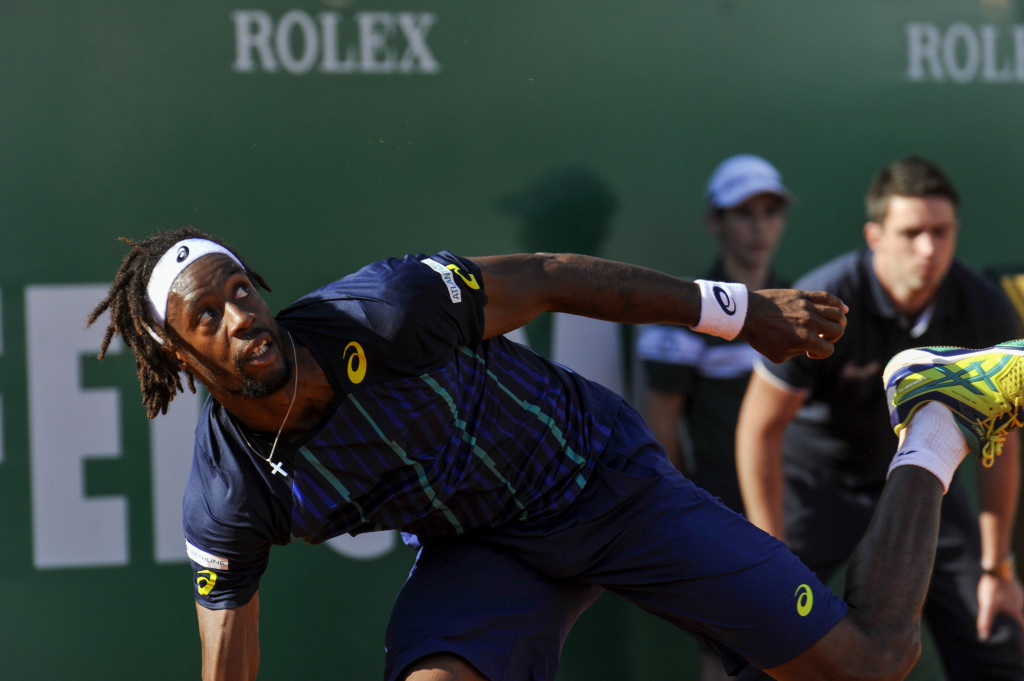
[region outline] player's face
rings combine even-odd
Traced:
[[[223,391],[236,396],[259,398],[272,394],[287,384],[291,374],[292,364],[280,337],[280,331],[268,307],[241,267],[225,255],[215,254],[201,258],[184,270],[174,282],[168,299],[167,324],[171,329],[172,347],[184,367],[214,394]]]
[[[876,272],[881,282],[897,303],[926,302],[934,296],[948,271],[954,258],[958,228],[956,210],[951,201],[943,197],[925,197],[893,196],[889,200],[887,213],[882,223],[868,223],[865,232],[868,243],[872,250]]]
[[[721,255],[728,262],[734,263],[746,269],[758,269],[769,263],[774,254],[785,225],[786,217],[786,205],[781,197],[770,193],[764,193],[753,196],[735,207],[716,213],[708,222],[709,229],[718,242]]]

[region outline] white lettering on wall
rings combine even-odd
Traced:
[[[194,442],[194,434],[202,400],[199,395],[187,390],[176,396],[169,406],[167,413],[150,420],[150,442],[152,459],[151,472],[153,502],[154,558],[157,563],[185,562],[185,539],[182,527],[182,498],[191,465]]]
[[[3,436],[4,430],[3,407],[3,396],[0,394],[0,463],[4,462],[4,455]],[[3,355],[3,336],[2,313],[2,307],[0,307],[0,355]],[[0,298],[2,298],[2,289],[0,289]]]
[[[913,22],[906,25],[907,57],[906,79],[916,82],[950,82],[961,84],[976,82],[996,84],[1003,83],[1024,83],[1024,25],[1007,26],[989,25],[973,26],[961,22],[955,23],[943,29],[933,23]]]
[[[326,74],[435,74],[440,72],[441,66],[429,46],[428,35],[436,20],[436,15],[428,13],[392,12],[355,12],[348,22],[341,12],[322,12],[314,17],[302,10],[289,10],[276,21],[265,10],[235,10],[231,15],[235,30],[235,60],[232,67],[238,73],[275,72],[281,70],[294,75],[304,75],[316,69]]]
[[[122,456],[120,396],[116,388],[83,388],[82,367],[98,352],[108,322],[105,317],[88,329],[82,329],[83,310],[90,309],[107,294],[107,285],[59,285],[36,284],[25,287],[27,367],[33,556],[34,566],[39,569],[121,566],[130,564],[128,500],[124,495],[88,496],[87,459],[116,459]],[[186,562],[182,527],[182,497],[191,465],[195,428],[203,397],[187,391],[176,396],[167,413],[149,421],[152,507],[153,557],[156,564]],[[373,560],[393,552],[398,541],[396,532],[377,532],[353,537],[347,535],[327,541],[333,551],[352,560]],[[110,356],[125,351],[122,343],[115,337],[107,351]]]
[[[81,358],[98,351],[107,323],[98,323],[87,330],[82,328],[83,310],[90,309],[107,294],[107,286],[28,285],[25,292],[33,553],[36,568],[83,566],[126,565],[128,561],[127,501],[123,496],[86,497],[85,459],[116,458],[120,455],[120,418],[118,394],[114,388],[87,389],[82,386]],[[107,352],[121,352],[121,343],[113,343]]]

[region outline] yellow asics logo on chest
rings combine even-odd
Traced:
[[[810,587],[806,584],[801,584],[794,594],[797,599],[797,612],[801,617],[805,617],[811,612],[813,605],[813,593]]]
[[[367,368],[366,357],[363,349],[358,342],[352,341],[345,348],[343,352],[343,358],[347,359],[347,371],[348,379],[354,384],[360,383],[365,377]]]
[[[198,593],[201,595],[207,595],[213,590],[218,576],[214,572],[207,570],[201,570],[196,573],[196,582],[198,589]]]
[[[476,290],[480,288],[478,283],[473,274],[469,274],[468,277],[462,273],[457,265],[453,264],[446,265],[446,267],[459,277],[469,288]]]

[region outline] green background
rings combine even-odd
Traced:
[[[309,289],[379,257],[447,248],[470,256],[518,250],[517,224],[493,204],[553,167],[572,162],[604,178],[620,204],[603,254],[688,276],[705,270],[714,246],[700,225],[703,185],[715,164],[730,153],[757,152],[774,162],[797,197],[778,259],[778,270],[792,277],[862,241],[862,193],[877,167],[902,154],[921,153],[946,168],[963,195],[960,256],[977,267],[1019,262],[1024,96],[1013,35],[1024,23],[1017,1],[864,0],[853,3],[739,0],[610,2],[417,0],[410,2],[263,0],[248,4],[95,0],[89,3],[0,1],[0,272],[3,347],[0,357],[4,452],[0,472],[0,679],[198,678],[199,650],[188,567],[154,562],[147,429],[130,358],[120,355],[101,366],[83,357],[85,385],[114,387],[122,394],[121,455],[86,465],[87,495],[120,495],[129,499],[129,565],[110,568],[40,569],[33,566],[25,288],[30,285],[108,283],[126,249],[115,238],[190,223],[229,240],[275,288],[268,300],[277,309]],[[379,679],[387,612],[413,557],[403,549],[374,561],[354,562],[319,546],[277,549],[261,589],[262,679]],[[441,69],[437,74],[240,73],[234,70],[235,32],[231,12],[260,9],[276,21],[288,11],[341,14],[340,42],[353,42],[353,15],[368,11],[430,13],[436,18],[426,40]],[[605,595],[569,639],[560,678],[693,679],[694,645],[652,618]],[[1010,69],[1006,82],[987,82],[980,70],[966,82],[909,79],[907,25],[929,23],[943,35],[959,23],[978,37],[983,26],[994,27],[996,64]],[[949,59],[966,69],[970,44],[951,42]],[[79,331],[89,310],[67,321],[68,334]]]

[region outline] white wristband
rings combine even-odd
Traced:
[[[699,322],[692,330],[732,340],[739,334],[744,325],[748,304],[748,288],[742,284],[711,281],[698,279],[694,282],[700,286],[701,294],[701,312]]]

